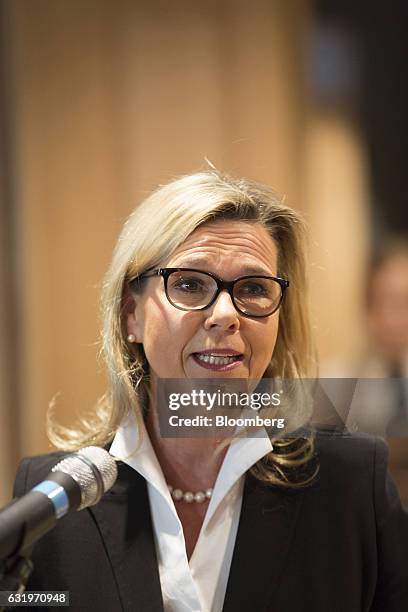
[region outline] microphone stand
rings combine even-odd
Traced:
[[[32,545],[22,552],[18,553],[0,561],[0,591],[11,591],[22,594],[25,591],[29,578],[33,569],[33,563],[31,559],[32,549]],[[0,607],[0,612],[7,610],[7,606]]]

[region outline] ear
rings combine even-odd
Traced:
[[[136,343],[143,343],[144,318],[143,311],[143,306],[141,297],[132,292],[127,288],[123,297],[123,304],[122,308],[126,325],[127,334],[134,334]]]

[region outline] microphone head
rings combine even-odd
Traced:
[[[117,467],[115,459],[103,448],[93,446],[89,446],[81,449],[75,453],[67,456],[52,468],[52,472],[62,472],[67,474],[73,478],[77,483],[81,492],[81,503],[78,509],[79,510],[98,503],[104,493],[108,491],[113,485],[117,478]]]

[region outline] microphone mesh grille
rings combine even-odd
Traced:
[[[103,494],[111,488],[116,480],[117,476],[117,469],[116,462],[112,456],[105,450],[99,447],[90,446],[81,449],[76,453],[68,456],[63,459],[52,469],[53,472],[60,471],[70,475],[79,485],[81,492],[81,504],[79,510],[98,503]]]

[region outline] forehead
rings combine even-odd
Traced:
[[[211,269],[228,267],[238,273],[247,274],[264,272],[270,274],[276,274],[277,262],[277,248],[276,244],[262,224],[242,221],[218,220],[214,222],[206,223],[199,227],[175,250],[166,263],[167,266],[199,267]]]

